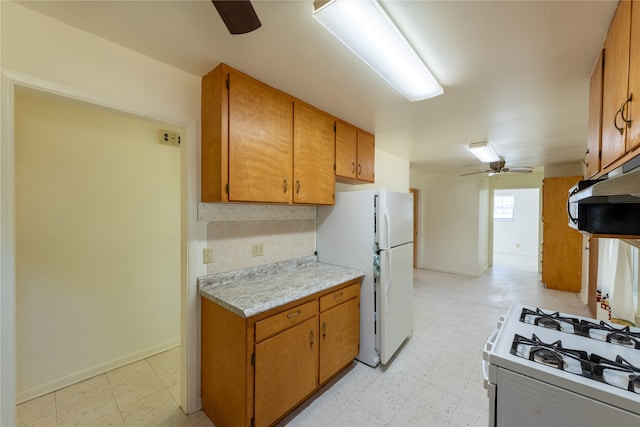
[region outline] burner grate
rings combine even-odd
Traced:
[[[563,348],[561,340],[550,343],[545,343],[534,334],[529,338],[515,334],[510,353],[516,356],[533,361],[540,364],[602,382],[640,395],[640,369],[620,356],[616,357],[615,362],[595,354],[588,355],[587,351]]]
[[[586,337],[626,347],[640,350],[640,332],[632,331],[629,326],[624,326],[619,328],[603,321],[597,323],[590,321],[562,315],[558,312],[554,312],[548,313],[538,308],[534,310],[523,308],[520,318],[521,322],[530,324],[567,333]]]

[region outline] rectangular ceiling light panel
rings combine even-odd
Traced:
[[[493,148],[487,141],[483,141],[469,144],[469,149],[478,159],[484,163],[496,162],[501,160],[499,156]]]
[[[314,5],[313,17],[318,21],[398,91],[410,101],[419,101],[440,95],[444,92],[442,87],[412,48],[378,3],[374,0],[333,0],[329,1],[316,1]]]

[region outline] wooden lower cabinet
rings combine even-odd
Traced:
[[[291,328],[255,346],[255,427],[270,426],[313,392],[317,385],[318,359],[318,349],[317,316]]]
[[[321,384],[327,381],[343,368],[352,362],[359,352],[359,298],[354,298],[346,302],[325,312],[320,314],[320,360],[319,381]]]
[[[235,426],[269,426],[275,424],[315,392],[332,377],[352,363],[359,350],[359,327],[360,323],[359,302],[360,278],[340,285],[247,319],[202,296],[201,355],[202,404],[204,411],[217,427]]]

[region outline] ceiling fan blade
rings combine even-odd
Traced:
[[[533,168],[529,167],[515,167],[513,168],[509,168],[508,170],[509,172],[518,173],[531,173],[533,170]]]
[[[488,169],[489,170],[485,170],[472,172],[462,174],[459,176],[465,176],[477,174],[482,174],[492,172],[492,170]]]
[[[243,34],[248,33],[257,29],[262,25],[254,9],[249,0],[211,0],[229,31],[232,34]]]

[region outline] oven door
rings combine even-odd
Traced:
[[[610,426],[631,427],[640,425],[640,415],[606,404],[584,396],[499,367],[497,368],[495,420],[489,422],[489,426],[505,427],[514,426],[524,427],[557,426],[595,427]]]

